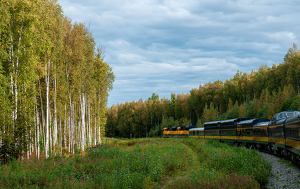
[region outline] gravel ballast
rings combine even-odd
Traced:
[[[289,189],[293,189],[300,188],[300,170],[294,166],[288,161],[287,161],[282,158],[269,154],[261,152],[260,152],[262,156],[263,157],[268,161],[271,163],[272,167],[271,174],[269,178],[269,181],[266,187],[268,189],[280,189],[284,188]]]

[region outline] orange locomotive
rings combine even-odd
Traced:
[[[188,137],[189,135],[189,130],[193,128],[196,128],[196,126],[176,126],[172,127],[165,127],[163,131],[163,136],[164,138],[175,137]]]

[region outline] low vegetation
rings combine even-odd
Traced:
[[[250,188],[258,188],[267,184],[269,173],[271,169],[271,165],[263,159],[262,159],[260,154],[256,151],[241,147],[230,146],[226,144],[223,144],[213,140],[207,140],[204,142],[199,142],[199,139],[188,139],[183,142],[188,146],[191,147],[197,154],[200,165],[191,172],[185,179],[177,180],[168,187],[173,189],[175,186],[179,188]]]
[[[85,154],[81,153],[73,154],[67,157],[54,156],[45,160],[38,160],[34,159],[21,161],[13,161],[6,165],[0,166],[0,183],[2,188],[47,188],[51,187],[58,188],[258,188],[267,182],[270,166],[268,163],[261,159],[260,154],[253,150],[234,147],[208,140],[190,139],[132,139],[130,140],[112,140],[94,148],[90,148]]]

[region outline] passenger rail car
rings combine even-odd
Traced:
[[[300,111],[284,111],[273,116],[271,120],[264,118],[251,119],[249,118],[239,118],[227,120],[207,122],[205,123],[203,128],[189,128],[189,137],[207,138],[214,139],[219,141],[243,146],[272,151],[275,154],[279,154],[290,157],[295,161],[300,162]],[[168,129],[165,128],[164,132],[164,136],[171,136],[166,133]],[[177,135],[173,136],[181,136],[178,132],[183,129],[177,129]]]
[[[206,138],[205,137],[204,128],[203,127],[201,128],[194,128],[189,130],[189,137]]]
[[[223,142],[235,144],[238,143],[237,140],[237,124],[242,121],[244,120],[248,120],[251,118],[236,118],[238,119],[233,119],[220,121],[220,141]]]
[[[253,126],[253,132],[252,130],[253,136],[253,146],[257,149],[268,150],[268,131],[268,126],[270,122],[271,121],[263,121],[265,122],[260,122],[254,125]],[[248,141],[248,143],[251,143],[251,141]]]
[[[237,125],[237,142],[239,145],[243,145],[247,147],[253,146],[252,145],[254,137],[253,131],[254,129],[254,125],[260,124],[262,122],[269,123],[270,120],[265,118],[259,118],[257,119],[249,119],[242,121],[238,122]]]
[[[220,121],[215,121],[213,122],[208,122],[204,123],[204,132],[206,137],[205,138],[217,139],[220,140]]]

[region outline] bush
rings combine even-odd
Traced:
[[[299,97],[298,96],[294,96],[296,97],[293,97],[284,101],[281,105],[280,109],[280,113],[282,111],[297,110],[298,110],[298,104],[297,102],[299,101]]]
[[[257,118],[266,118],[267,117],[267,113],[269,106],[268,104],[263,107],[264,108],[259,109],[257,114]]]

